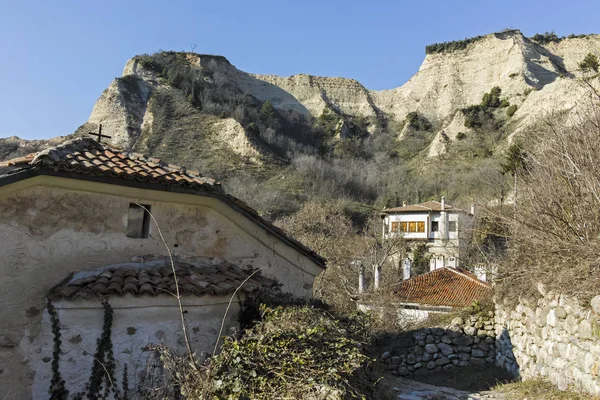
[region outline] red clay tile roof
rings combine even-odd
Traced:
[[[168,165],[155,158],[146,159],[143,155],[134,153],[125,154],[117,150],[106,147],[90,138],[79,138],[67,141],[55,147],[47,149],[36,154],[32,154],[0,163],[0,167],[31,167],[42,166],[57,171],[59,170],[97,176],[108,176],[145,182],[159,183],[169,185],[202,188],[221,186],[212,179],[200,176],[198,172],[189,170],[173,165]]]
[[[3,179],[12,182],[11,178],[18,172],[36,170],[41,172],[45,170],[71,172],[80,175],[84,178],[101,177],[118,178],[128,180],[153,183],[159,185],[193,190],[197,189],[211,192],[231,206],[238,209],[250,219],[262,226],[305,254],[319,265],[325,267],[326,259],[288,235],[281,229],[262,218],[256,211],[239,199],[222,191],[220,183],[210,178],[200,176],[199,172],[190,170],[170,164],[163,163],[159,158],[146,158],[142,155],[133,153],[128,154],[100,143],[90,138],[76,138],[39,152],[0,163],[0,187]],[[8,168],[8,172],[2,170]]]
[[[396,207],[382,210],[384,213],[393,212],[419,212],[438,211],[442,211],[441,203],[436,201],[429,201],[423,203],[403,206],[401,207]],[[455,210],[455,207],[445,204],[444,209],[446,211],[451,211]]]
[[[65,299],[72,300],[79,298],[90,298],[127,295],[144,296],[172,295],[176,293],[175,281],[171,264],[169,259],[161,259],[149,262],[121,264],[108,266],[94,271],[81,271],[71,276],[48,292],[47,297],[53,300]],[[225,295],[233,293],[254,270],[238,268],[225,261],[213,264],[208,260],[196,261],[189,260],[183,261],[174,259],[180,294],[184,296]],[[244,293],[250,293],[259,288],[276,287],[276,281],[263,277],[258,271],[239,289]]]
[[[481,281],[473,274],[462,269],[448,268],[442,268],[431,272],[411,278],[398,284],[394,290],[394,294],[404,303],[412,303],[436,306],[465,307],[471,305],[474,300],[480,301],[490,297],[493,291],[492,286],[488,283]]]

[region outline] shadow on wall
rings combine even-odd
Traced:
[[[386,345],[382,347],[377,362],[392,374],[439,386],[445,386],[467,391],[475,391],[487,390],[498,383],[511,381],[520,376],[508,333],[505,329],[497,338],[494,329],[494,317],[488,316],[464,320],[455,317],[450,326],[444,328],[440,327],[424,328],[408,331],[385,341]],[[499,361],[498,349],[502,349],[502,364]]]
[[[509,330],[505,327],[501,327],[501,333],[497,334],[496,339],[496,365],[501,368],[502,368],[512,375],[516,379],[520,379],[521,375],[518,362],[513,351],[513,344],[511,340]]]

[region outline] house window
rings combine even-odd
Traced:
[[[439,221],[432,221],[431,224],[431,232],[438,232],[439,230]]]
[[[449,232],[456,232],[457,230],[457,222],[455,221],[449,221]]]
[[[150,218],[149,211],[150,213],[150,205],[141,205],[130,203],[129,208],[127,224],[127,236],[131,238],[148,238],[149,234]]]
[[[391,230],[392,232],[396,232],[398,231],[399,223],[400,222],[392,222],[391,225]]]
[[[425,222],[421,221],[415,221],[413,222],[401,222],[401,231],[404,232],[414,233],[421,232],[425,232]]]

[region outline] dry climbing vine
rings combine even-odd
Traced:
[[[58,314],[50,299],[47,299],[47,310],[51,320],[51,327],[53,335],[53,346],[52,369],[52,377],[51,384],[49,389],[50,399],[55,400],[67,399],[69,391],[65,389],[65,382],[61,376],[59,366],[61,347],[62,342],[60,338],[61,338],[60,326]]]

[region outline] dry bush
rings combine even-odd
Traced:
[[[325,309],[311,305],[266,306],[262,304],[259,309],[259,321],[236,337],[231,336],[226,338],[219,353],[196,367],[186,355],[178,355],[164,347],[154,347],[140,390],[140,396],[149,399],[176,398],[191,399],[307,399],[322,400],[367,399],[373,390],[372,378],[367,367],[370,361],[366,353],[368,336],[364,327],[364,320],[359,318],[340,318]]]
[[[600,279],[600,162],[600,99],[593,94],[584,105],[580,105],[572,117],[555,116],[547,120],[543,128],[532,136],[533,143],[538,143],[525,159],[525,167],[520,176],[513,219],[511,223],[512,238],[509,243],[509,257],[502,270],[502,283],[499,288],[501,293],[521,295],[534,294],[538,282],[544,283],[551,290],[580,297],[585,300],[596,293]]]
[[[350,264],[363,254],[363,242],[353,226],[350,218],[346,212],[346,204],[340,200],[324,202],[309,201],[294,215],[277,220],[276,224],[287,231],[298,240],[305,244],[327,259],[327,269],[316,278],[314,286],[314,296],[328,303],[340,310],[355,311],[355,305],[349,298],[357,293],[358,270]]]

